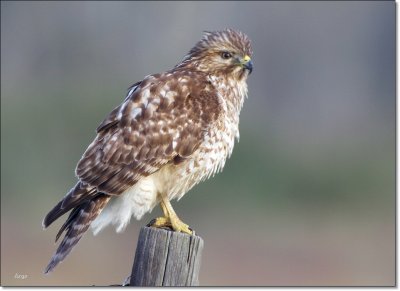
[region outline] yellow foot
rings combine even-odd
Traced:
[[[193,233],[193,232],[189,227],[188,225],[183,222],[177,217],[171,219],[172,228],[174,229],[174,231],[186,233],[192,235]]]
[[[169,228],[174,230],[174,231],[186,233],[191,235],[193,232],[189,227],[187,224],[183,223],[180,219],[176,217],[177,218],[172,219],[168,217],[159,217],[149,222],[148,226],[159,228]]]
[[[152,220],[147,226],[158,228],[171,228],[172,230],[172,225],[170,219],[166,217],[159,217],[157,218]]]

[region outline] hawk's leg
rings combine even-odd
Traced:
[[[160,228],[163,227],[168,227],[173,229],[174,231],[192,234],[192,231],[187,224],[183,223],[179,218],[172,207],[171,203],[168,199],[162,198],[161,202],[160,200],[160,205],[164,214],[164,217],[160,217],[155,219],[154,222],[150,223],[151,226]]]

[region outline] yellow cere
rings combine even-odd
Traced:
[[[243,59],[244,64],[245,63],[251,60],[251,58],[247,55],[245,55]]]

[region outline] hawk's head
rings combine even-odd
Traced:
[[[252,52],[250,40],[245,34],[239,31],[231,29],[226,29],[226,30],[210,32],[205,32],[201,40],[191,49],[189,53],[178,67],[189,67],[215,75],[229,75],[239,79],[245,78],[248,74],[252,72],[253,66],[251,59]]]

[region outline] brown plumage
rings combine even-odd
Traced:
[[[250,40],[242,33],[232,29],[214,32],[206,32],[202,39],[195,45],[180,63],[171,70],[164,73],[151,75],[131,86],[124,102],[113,110],[97,129],[97,136],[84,153],[76,168],[76,174],[79,180],[75,186],[48,214],[42,223],[45,228],[59,217],[72,209],[70,216],[60,230],[57,239],[66,230],[65,236],[48,266],[45,272],[49,272],[65,258],[91,224],[95,234],[108,224],[115,224],[118,231],[122,231],[129,221],[132,215],[139,219],[158,203],[162,203],[164,214],[169,220],[174,230],[188,232],[188,228],[177,217],[169,203],[172,198],[180,198],[196,184],[221,170],[232,151],[235,137],[239,136],[238,131],[239,115],[247,90],[246,79],[252,69]]]

